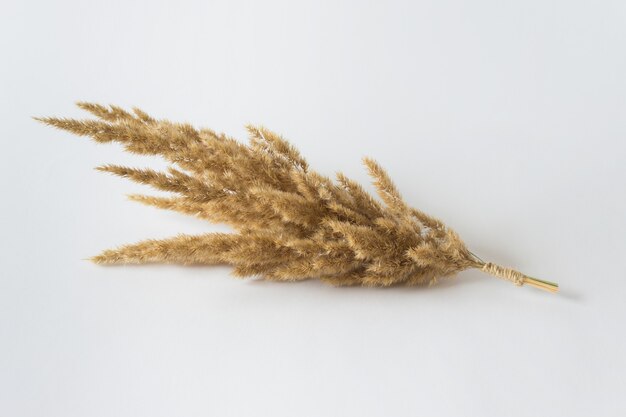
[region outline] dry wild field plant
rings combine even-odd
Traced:
[[[195,236],[181,235],[169,239],[145,241],[107,250],[90,259],[99,264],[176,263],[181,264],[232,264],[236,276],[259,276],[269,280],[292,281],[316,278],[336,286],[360,285],[379,286],[429,284],[468,268],[476,268],[520,286],[526,284],[553,292],[558,290],[558,284],[529,277],[512,269],[485,262],[469,251],[457,234],[437,219],[407,205],[383,168],[370,158],[363,160],[382,202],[377,201],[356,182],[339,173],[335,181],[312,170],[297,150],[282,137],[262,127],[246,126],[250,137],[247,145],[223,134],[207,129],[197,129],[188,124],[155,119],[137,108],[130,112],[118,107],[79,102],[78,106],[97,118],[84,120],[51,117],[35,118],[46,124],[102,143],[119,142],[131,153],[146,155],[160,155],[173,165],[165,172],[107,164],[97,169],[175,194],[169,198],[135,195],[129,198],[144,204],[176,211],[232,226],[237,233],[209,233]]]

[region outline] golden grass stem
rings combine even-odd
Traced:
[[[554,293],[559,292],[559,287],[557,283],[542,280],[530,277],[525,277],[524,284],[525,284]]]

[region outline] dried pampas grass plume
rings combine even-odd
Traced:
[[[297,149],[280,136],[262,127],[248,126],[250,140],[248,145],[208,129],[196,129],[190,125],[155,119],[138,109],[129,112],[119,107],[80,102],[78,106],[97,118],[85,120],[49,117],[36,119],[44,123],[102,143],[119,142],[130,152],[145,155],[160,155],[173,165],[165,172],[112,165],[101,166],[97,169],[175,194],[167,198],[138,195],[131,198],[141,203],[196,216],[209,221],[230,224],[237,233],[211,233],[195,236],[184,235],[162,240],[149,240],[105,251],[91,259],[99,264],[140,264],[153,262],[187,264],[232,264],[236,276],[260,276],[268,280],[289,281],[317,278],[336,286],[356,285],[379,286],[427,284],[469,268],[476,268],[520,286],[526,284],[553,292],[558,290],[557,284],[529,277],[511,269],[484,262],[471,253],[455,232],[436,219],[407,205],[386,172],[372,159],[363,159],[382,203],[373,198],[358,183],[338,173],[336,181],[312,171]]]

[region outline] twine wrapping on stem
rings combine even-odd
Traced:
[[[548,281],[538,279],[527,276],[520,272],[510,268],[504,267],[488,262],[486,263],[482,263],[481,270],[491,275],[511,282],[517,286],[522,286],[527,284],[537,288],[552,292],[557,292],[559,288],[558,284]]]
[[[510,268],[507,268],[488,262],[483,265],[481,269],[485,272],[490,274],[496,277],[507,280],[513,283],[518,286],[523,286],[525,279],[525,275],[517,271]]]

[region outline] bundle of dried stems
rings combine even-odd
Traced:
[[[37,118],[40,122],[101,142],[120,142],[129,152],[146,155],[160,155],[173,165],[165,172],[112,165],[97,168],[176,195],[169,198],[135,195],[130,199],[146,204],[232,225],[237,233],[211,233],[194,236],[183,235],[163,240],[149,240],[105,251],[91,259],[100,264],[165,263],[196,264],[232,264],[236,276],[260,276],[268,280],[291,281],[316,278],[336,286],[355,285],[378,286],[429,284],[468,268],[476,268],[519,285],[526,284],[554,292],[558,290],[557,284],[529,277],[511,269],[484,262],[471,253],[455,232],[436,219],[407,205],[385,171],[373,159],[363,159],[382,203],[370,196],[359,184],[339,173],[335,181],[312,170],[296,149],[280,136],[262,127],[248,126],[250,140],[248,145],[208,129],[196,129],[190,125],[155,119],[137,108],[130,112],[118,107],[79,102],[78,106],[94,115],[98,119]]]

